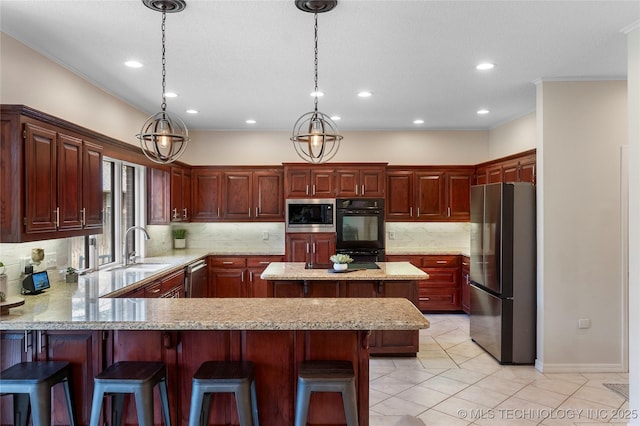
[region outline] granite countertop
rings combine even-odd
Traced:
[[[408,330],[428,328],[430,324],[410,301],[400,298],[291,298],[254,298],[248,299],[214,298],[191,299],[135,298],[95,298],[84,295],[86,287],[60,283],[41,294],[27,297],[24,305],[10,310],[10,314],[0,317],[0,330],[236,330]]]
[[[331,272],[327,269],[305,269],[305,263],[301,262],[271,262],[260,276],[265,280],[311,280],[315,281],[328,280],[421,280],[428,279],[428,275],[423,271],[407,262],[375,262],[381,269],[370,269],[358,270],[346,273],[337,273]]]

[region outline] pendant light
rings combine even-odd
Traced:
[[[161,111],[147,119],[143,125],[141,132],[137,135],[143,152],[147,158],[156,163],[165,164],[173,162],[183,154],[189,140],[188,131],[184,123],[179,117],[170,115],[166,110],[166,99],[165,95],[166,85],[165,30],[166,13],[176,13],[185,9],[187,3],[182,0],[142,0],[143,4],[153,10],[162,13],[162,98]]]
[[[318,14],[332,10],[337,4],[337,0],[295,0],[296,7],[302,11],[314,14],[314,101],[314,110],[301,116],[294,125],[291,140],[298,156],[307,162],[317,164],[326,162],[335,156],[339,148],[340,142],[343,138],[338,132],[337,127],[330,117],[318,111]]]

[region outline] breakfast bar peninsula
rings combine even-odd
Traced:
[[[186,425],[188,421],[192,376],[201,363],[210,360],[248,360],[255,363],[258,407],[260,425],[293,425],[297,374],[300,361],[319,359],[344,359],[352,362],[356,377],[359,424],[369,425],[369,334],[381,331],[413,331],[430,326],[428,322],[411,301],[401,297],[351,297],[349,289],[343,297],[257,298],[227,299],[217,298],[185,299],[112,298],[96,296],[91,279],[82,279],[76,284],[55,283],[45,293],[27,298],[25,305],[11,310],[10,314],[0,317],[2,369],[20,361],[43,360],[63,360],[71,362],[76,418],[79,424],[88,424],[94,377],[107,366],[122,360],[162,361],[166,364],[171,418],[174,424]],[[329,393],[312,395],[308,424],[339,425],[345,423],[340,394]],[[209,425],[238,425],[235,402],[232,394],[217,394],[213,397]],[[52,423],[56,425],[68,424],[61,389],[54,388],[54,405]],[[135,405],[128,402],[125,424],[136,424]],[[378,278],[371,281],[371,291],[374,296],[379,294]],[[277,270],[289,271],[289,266],[275,264],[264,272]],[[161,420],[159,399],[156,394],[156,423]],[[10,396],[4,396],[0,402],[3,407],[11,407]],[[382,293],[393,280],[383,280]],[[10,423],[7,413],[3,413],[2,423]],[[341,285],[326,281],[329,286]]]

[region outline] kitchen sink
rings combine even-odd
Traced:
[[[123,270],[121,271],[142,272],[152,272],[163,269],[172,265],[169,263],[135,263],[133,264],[125,265],[121,265],[115,266],[105,270],[108,271],[116,271]]]

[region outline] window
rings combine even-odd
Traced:
[[[144,226],[145,207],[144,198],[138,195],[144,193],[144,167],[104,157],[103,163],[103,233],[85,237],[72,238],[70,244],[70,263],[74,268],[83,269],[93,264],[100,267],[122,261],[122,250],[124,234],[129,227],[137,225]],[[128,236],[128,245],[129,251],[136,251],[139,256],[144,256],[144,245],[141,241],[139,233],[131,232]]]

